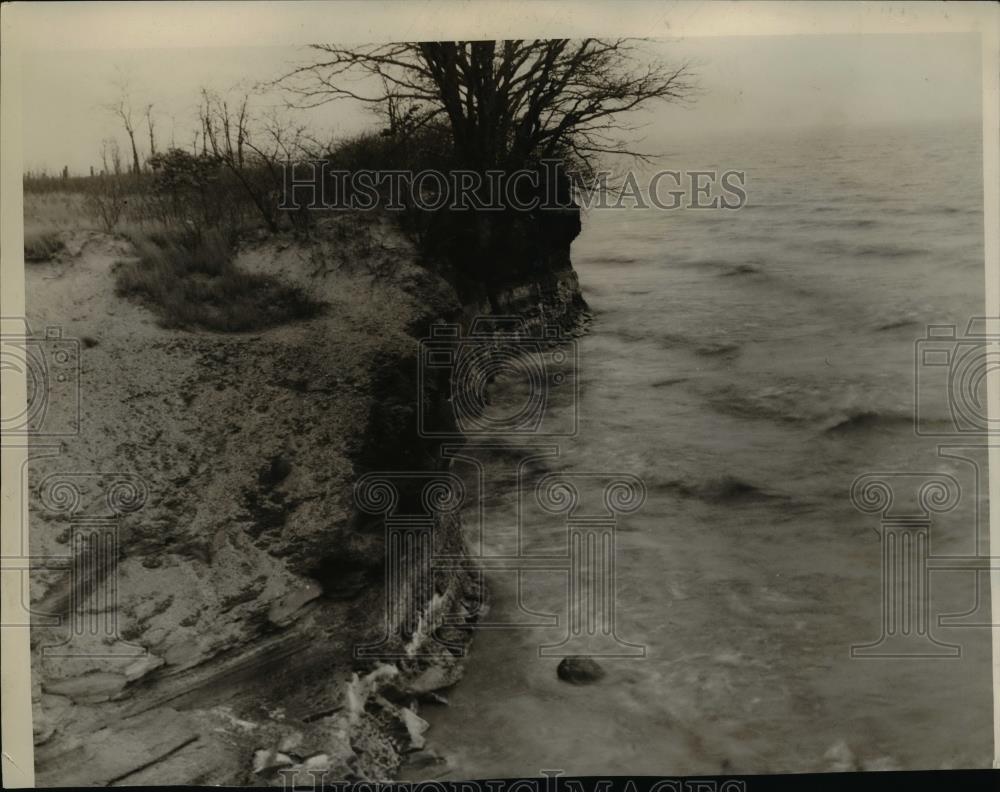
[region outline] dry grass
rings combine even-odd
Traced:
[[[88,215],[84,206],[85,195],[78,193],[63,192],[41,193],[24,192],[24,222],[26,228],[41,228],[57,230],[72,230],[96,228],[94,221]]]
[[[157,218],[123,216],[115,225],[115,232],[130,239],[136,247],[139,260],[120,263],[116,273],[116,291],[121,296],[140,301],[156,313],[165,327],[233,332],[257,330],[315,316],[322,306],[295,288],[270,277],[241,271],[232,262],[232,246],[223,232],[210,230],[193,239],[186,231],[170,228]],[[60,232],[75,230],[101,230],[101,223],[88,208],[86,193],[55,191],[26,191],[24,197],[25,237],[25,261],[46,262],[63,247]]]
[[[233,262],[231,245],[220,233],[210,232],[195,240],[186,240],[175,234],[155,233],[133,238],[139,260],[120,264],[116,273],[116,292],[121,296],[141,301],[159,315],[162,324],[167,327],[189,329],[198,328],[222,332],[236,332],[257,330],[315,316],[323,306],[294,287],[280,283],[273,278],[240,270]]]
[[[62,232],[86,229],[93,227],[84,209],[83,195],[66,192],[32,193],[25,192],[24,197],[24,257],[26,263],[42,263],[50,260],[66,246],[61,237]]]

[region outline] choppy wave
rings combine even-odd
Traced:
[[[876,410],[858,410],[837,417],[827,424],[823,431],[826,435],[844,435],[858,432],[891,431],[913,424],[913,416],[900,412],[880,412]]]
[[[915,317],[909,316],[903,316],[893,319],[887,320],[875,326],[875,330],[880,332],[908,328],[916,328],[922,325]]]
[[[770,492],[741,478],[728,474],[695,482],[679,479],[666,480],[656,485],[658,489],[672,491],[682,496],[693,498],[709,503],[720,504],[734,504],[779,500],[784,500],[785,496]]]
[[[880,221],[872,218],[847,218],[843,219],[798,219],[794,222],[799,226],[805,225],[810,227],[855,230],[869,229],[878,227],[884,224]],[[828,207],[817,207],[812,211],[817,212],[829,211]]]
[[[902,406],[897,409],[885,409],[875,395],[857,389],[858,385],[843,381],[824,383],[806,383],[787,381],[759,387],[749,387],[745,384],[732,384],[705,392],[705,401],[719,413],[746,420],[756,420],[812,428],[827,436],[841,436],[856,433],[897,431],[912,426],[914,417],[911,411]]]
[[[603,256],[593,259],[593,263],[608,265],[631,265],[640,263],[640,258],[633,256],[619,255],[617,256]]]
[[[727,258],[704,258],[682,259],[672,262],[670,266],[687,267],[701,269],[717,269],[720,276],[744,275],[759,274],[763,272],[764,259],[757,257],[750,257],[737,262]],[[762,236],[761,239],[769,239],[770,237]]]
[[[726,277],[745,275],[751,275],[760,274],[761,270],[757,267],[751,264],[730,265],[727,269],[720,273],[721,276]]]
[[[926,249],[902,244],[890,243],[871,243],[859,244],[840,239],[828,239],[815,242],[811,241],[795,244],[798,248],[816,250],[825,254],[855,258],[866,258],[893,259],[914,256],[927,253]]]
[[[718,412],[738,418],[768,420],[797,423],[818,419],[821,415],[818,405],[827,397],[825,389],[792,382],[785,382],[762,388],[748,388],[744,385],[731,384],[706,394],[706,401]]]
[[[652,383],[652,387],[657,388],[663,388],[689,381],[690,377],[676,377],[655,381]]]
[[[730,358],[739,354],[741,350],[741,345],[735,341],[697,338],[675,333],[665,333],[657,336],[657,341],[661,346],[672,349],[679,348],[688,350],[699,356],[710,357]]]

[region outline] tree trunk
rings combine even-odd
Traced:
[[[133,172],[137,175],[140,171],[140,163],[135,140],[134,132],[130,129],[128,133],[130,140],[133,156]]]

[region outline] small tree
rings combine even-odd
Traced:
[[[284,163],[302,157],[311,141],[304,126],[296,124],[274,112],[262,115],[253,114],[249,107],[249,97],[245,95],[232,105],[227,99],[203,88],[199,115],[202,132],[202,154],[216,157],[241,185],[269,230],[273,232],[278,231],[280,213],[278,208],[282,197]]]
[[[150,151],[151,158],[157,154],[155,138],[155,123],[152,114],[153,104],[147,104],[145,108],[144,113],[147,125]]]
[[[161,215],[166,219],[174,219],[182,227],[192,230],[198,239],[206,227],[220,224],[225,202],[215,189],[220,177],[221,162],[218,158],[208,155],[193,154],[180,149],[173,148],[151,156],[150,163],[153,173],[153,197],[161,204]]]
[[[105,164],[104,170],[89,187],[83,206],[89,214],[99,221],[103,229],[109,233],[113,231],[124,213],[127,203],[127,197],[120,173],[121,165],[117,145],[109,146],[109,141],[105,140],[102,146],[102,158]],[[109,153],[112,159],[112,165],[115,169],[114,175],[108,171],[108,161]]]
[[[136,132],[131,101],[130,90],[127,81],[121,76],[116,82],[118,94],[115,100],[108,104],[106,108],[121,121],[131,145],[132,159],[132,171],[137,174],[140,172],[140,161],[135,136]]]
[[[122,170],[122,165],[120,147],[117,140],[113,138],[104,138],[101,144],[101,153],[103,168],[103,172],[106,174],[114,173],[116,176],[121,174]]]

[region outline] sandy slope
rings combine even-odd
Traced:
[[[328,307],[316,318],[251,334],[224,334],[163,329],[149,309],[114,296],[114,263],[132,254],[129,243],[92,232],[66,232],[66,251],[51,263],[28,265],[28,319],[34,333],[52,324],[80,342],[80,433],[32,449],[31,482],[31,550],[34,555],[67,558],[85,518],[102,518],[117,531],[119,563],[73,577],[63,569],[35,571],[31,591],[37,612],[71,612],[74,592],[83,598],[83,612],[113,613],[115,626],[74,636],[70,658],[45,649],[66,640],[66,628],[33,628],[36,765],[40,785],[100,785],[112,783],[274,783],[273,766],[329,767],[331,778],[386,778],[411,743],[414,715],[381,697],[386,678],[400,672],[409,682],[429,672],[425,666],[356,668],[350,646],[377,633],[382,618],[382,532],[358,523],[351,497],[360,461],[378,453],[370,444],[396,430],[382,424],[390,414],[403,426],[412,418],[416,344],[412,331],[456,303],[448,287],[416,267],[406,241],[380,223],[362,235],[337,232],[321,242],[263,241],[244,244],[238,264],[301,285]],[[117,584],[117,600],[108,604],[82,587],[107,572]],[[72,400],[55,390],[46,421],[66,423],[73,418]],[[431,673],[439,682],[452,677],[456,664],[449,657]],[[68,512],[60,496],[69,481],[80,501]],[[385,410],[385,382],[398,383],[392,413]]]

